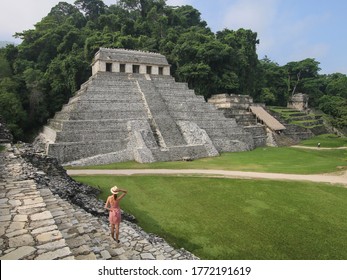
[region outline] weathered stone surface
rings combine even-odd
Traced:
[[[45,232],[49,232],[57,229],[57,226],[55,225],[51,225],[49,226],[43,227],[32,230],[31,233],[35,235],[36,234],[44,233]]]
[[[1,260],[19,260],[24,258],[34,253],[37,250],[33,247],[29,246],[23,246],[16,249],[5,255],[0,257]]]
[[[39,244],[45,243],[47,242],[51,242],[55,240],[61,239],[63,237],[59,230],[52,230],[54,231],[46,232],[42,233],[37,235],[36,238],[38,240]]]
[[[84,255],[89,253],[90,251],[90,250],[89,246],[85,245],[83,245],[79,247],[73,249],[73,253],[77,255]]]
[[[25,199],[23,200],[24,204],[25,205],[29,205],[38,204],[43,202],[43,198],[41,197],[34,197],[36,198],[29,199]]]
[[[35,245],[35,242],[33,237],[29,234],[24,234],[22,235],[17,236],[10,238],[9,239],[9,246],[10,248],[17,247],[27,246],[31,246]]]
[[[106,259],[111,259],[112,257],[108,251],[106,250],[101,251],[100,253],[102,257],[102,259],[108,260]]]
[[[9,200],[9,204],[12,206],[18,206],[22,204],[20,200]]]
[[[30,228],[34,229],[37,228],[44,226],[52,225],[55,224],[55,223],[54,219],[46,219],[48,220],[43,220],[31,221],[30,224]]]
[[[19,229],[21,230],[12,231],[5,234],[5,236],[9,238],[14,237],[20,235],[22,235],[29,232],[28,231],[27,229]]]
[[[64,239],[60,239],[55,241],[46,243],[41,245],[38,245],[37,248],[41,250],[45,250],[51,251],[55,250],[59,248],[66,247],[66,243]]]
[[[154,256],[152,254],[148,253],[144,253],[140,255],[141,257],[141,259],[146,260],[155,260]]]
[[[33,221],[44,220],[53,218],[53,217],[50,211],[46,211],[36,214],[31,215],[30,218]]]
[[[52,260],[62,258],[71,255],[71,252],[69,248],[67,247],[56,250],[44,253],[35,258],[35,260]]]
[[[77,260],[96,260],[96,257],[94,253],[90,253],[87,255],[79,255],[74,258]]]
[[[9,227],[7,231],[8,232],[12,232],[12,231],[24,229],[24,228],[26,224],[25,222],[12,222]]]
[[[19,214],[15,216],[14,215],[13,221],[16,222],[27,222],[28,220],[28,215],[23,215]]]

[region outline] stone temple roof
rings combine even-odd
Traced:
[[[95,56],[95,60],[99,59],[105,61],[111,61],[123,63],[130,63],[149,64],[166,66],[169,65],[167,60],[165,56],[157,53],[140,51],[121,49],[100,48],[100,49]]]

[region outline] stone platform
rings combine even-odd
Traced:
[[[110,236],[107,220],[99,217],[94,216],[78,206],[74,205],[57,195],[53,194],[50,188],[45,188],[39,185],[35,177],[39,174],[46,176],[42,171],[36,169],[21,157],[21,151],[9,145],[7,151],[0,154],[0,260],[113,260],[150,260],[197,259],[196,257],[183,249],[175,249],[159,237],[146,233],[136,225],[123,219],[120,229],[120,244],[116,243]]]

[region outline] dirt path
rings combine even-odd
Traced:
[[[67,170],[67,173],[72,176],[73,175],[146,175],[150,174],[161,175],[195,175],[213,177],[235,178],[252,179],[262,179],[285,180],[292,180],[303,181],[320,182],[336,184],[341,184],[347,187],[347,171],[345,171],[340,174],[327,174],[305,175],[291,174],[271,173],[249,172],[236,171],[214,170],[188,169],[134,169],[112,170],[96,170],[87,169],[83,170]]]
[[[317,147],[305,146],[295,145],[290,147],[296,148],[307,149],[322,150],[340,150],[347,149],[347,147],[339,147],[335,148],[321,147]]]

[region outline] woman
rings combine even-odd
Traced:
[[[113,195],[109,196],[106,201],[105,205],[105,209],[109,210],[109,218],[111,229],[111,237],[119,243],[119,227],[121,220],[121,210],[119,204],[120,200],[127,194],[126,190],[119,189],[117,186],[113,186],[110,191]],[[114,237],[114,231],[116,227],[116,240]],[[123,193],[122,194],[118,196],[118,195],[121,191]]]

